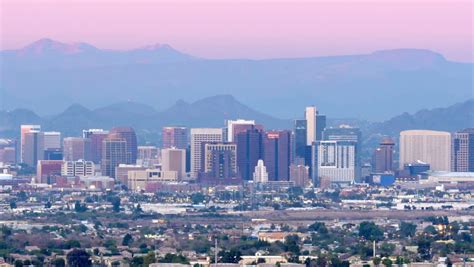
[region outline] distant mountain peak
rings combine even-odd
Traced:
[[[144,50],[148,50],[152,51],[157,50],[176,50],[168,44],[155,43],[157,44],[148,45],[138,49]]]
[[[98,49],[89,44],[80,42],[74,43],[69,44],[61,42],[48,38],[42,38],[24,47],[23,49],[19,50],[19,54],[41,55],[50,54],[75,54],[87,51],[88,50],[94,50]]]
[[[383,50],[376,51],[370,54],[370,58],[380,61],[387,62],[405,63],[430,64],[442,62],[446,61],[443,55],[440,54],[431,50],[425,49],[401,48],[403,49],[399,49]]]

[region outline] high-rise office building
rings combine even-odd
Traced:
[[[202,171],[201,167],[203,154],[203,144],[208,143],[219,143],[223,142],[223,130],[220,128],[191,128],[191,148],[190,146],[191,167],[190,165],[192,175],[197,177],[198,173]]]
[[[348,141],[356,143],[355,158],[355,162],[356,166],[355,168],[356,174],[356,181],[359,181],[361,174],[361,159],[360,155],[362,150],[362,141],[361,132],[359,128],[352,127],[347,125],[340,125],[339,127],[335,127],[325,128],[322,134],[322,140],[327,141]]]
[[[162,130],[162,148],[172,148],[172,147],[180,149],[186,149],[188,142],[188,129],[185,127],[163,127]]]
[[[176,171],[178,176],[178,178],[183,178],[185,176],[186,172],[186,150],[184,149],[171,148],[161,149],[162,167],[162,171]]]
[[[317,123],[316,119],[317,111],[315,106],[308,106],[310,107],[306,107],[305,113],[306,127],[307,131],[306,136],[306,144],[307,146],[311,146],[313,142],[316,142],[317,138],[316,130],[317,128],[316,122]]]
[[[68,137],[63,139],[63,157],[65,161],[76,161],[81,159],[84,160],[91,160],[91,140],[87,138],[75,137]]]
[[[22,146],[22,151],[23,163],[24,163],[32,167],[36,167],[38,160],[42,160],[44,156],[44,146],[43,142],[44,140],[42,132],[34,130],[29,131],[22,134],[23,141]]]
[[[25,134],[31,131],[40,132],[41,130],[41,126],[39,125],[21,125],[20,128],[21,133],[20,140],[20,162],[24,163],[25,162],[24,158],[24,154],[25,148],[24,150],[25,142]]]
[[[91,139],[90,140],[90,160],[94,162],[96,164],[100,164],[100,163],[102,156],[102,141],[108,136],[109,132],[102,129],[89,129],[87,130],[83,130],[83,138]]]
[[[393,166],[393,158],[394,148],[395,144],[391,138],[385,137],[379,145],[375,150],[373,155],[372,166],[373,171],[378,173],[383,172],[390,172],[394,171]]]
[[[255,126],[255,121],[253,120],[247,120],[240,119],[236,120],[228,120],[226,121],[227,131],[227,142],[236,142],[235,139],[238,133],[246,131],[247,129],[254,128],[253,126]]]
[[[469,128],[454,133],[452,143],[452,162],[451,167],[453,172],[474,172],[474,128]]]
[[[253,182],[256,183],[267,183],[268,181],[268,173],[264,164],[263,160],[259,159],[261,160],[258,160],[257,164],[254,169],[253,176]]]
[[[45,132],[43,133],[44,143],[44,150],[50,150],[57,149],[61,149],[61,133],[59,132]]]
[[[317,113],[316,118],[316,141],[324,140],[323,139],[323,133],[326,127],[326,116],[321,114]]]
[[[102,175],[108,176],[116,178],[115,168],[121,164],[127,164],[130,160],[130,156],[129,151],[127,147],[127,143],[126,139],[122,138],[117,138],[112,135],[103,140],[102,145],[103,145],[102,152],[103,153],[101,163],[101,169]]]
[[[264,155],[263,159],[268,172],[269,180],[274,181],[289,181],[289,168],[291,161],[291,132],[286,130],[282,131],[270,131],[265,133],[264,140]]]
[[[294,121],[294,141],[295,159],[299,158],[304,160],[306,156],[307,146],[307,120],[298,119]]]
[[[5,163],[12,164],[16,164],[17,162],[17,141],[14,139],[0,139],[0,162]]]
[[[420,161],[430,164],[431,170],[438,171],[451,171],[451,134],[448,132],[425,130],[408,130],[400,132],[400,169],[402,169],[405,164]]]
[[[357,142],[353,141],[320,141],[317,146],[318,150],[317,153],[317,162],[318,168],[317,172],[318,178],[324,177],[325,179],[329,179],[331,183],[353,183],[358,178],[356,157],[357,151]]]
[[[235,141],[237,145],[237,163],[239,175],[242,179],[247,180],[251,180],[253,176],[254,169],[257,164],[258,160],[263,159],[263,137],[264,135],[262,131],[252,126],[251,129],[246,130],[245,132],[241,132],[236,135]]]
[[[155,146],[138,146],[137,164],[140,165],[151,167],[154,165],[159,163],[160,151],[160,149]]]
[[[112,129],[111,129],[108,137],[115,138],[121,138],[125,140],[126,142],[126,164],[136,164],[137,156],[137,148],[138,150],[137,142],[137,138],[134,129],[130,127],[116,127]]]
[[[236,178],[237,174],[237,145],[233,143],[203,143],[204,148],[203,167],[204,173],[207,178],[221,179],[225,179]]]

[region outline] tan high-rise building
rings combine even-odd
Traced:
[[[315,106],[308,106],[310,107],[306,107],[305,115],[306,123],[306,145],[312,145],[312,143],[316,141],[316,130],[317,126],[316,123],[316,119],[317,111]]]
[[[90,139],[86,138],[76,137],[68,137],[63,139],[63,157],[65,161],[70,161],[87,160],[91,159],[90,153],[91,149],[91,144]]]
[[[178,175],[178,178],[183,178],[186,172],[186,149],[168,148],[166,149],[162,149],[161,153],[162,155],[162,171],[176,171]]]
[[[426,130],[408,130],[400,132],[400,169],[402,169],[405,164],[421,161],[430,164],[430,169],[436,171],[450,171],[451,159],[451,134],[447,132]]]
[[[163,127],[162,130],[162,148],[171,148],[173,147],[181,149],[186,149],[188,142],[188,129],[185,127]]]
[[[25,135],[30,132],[33,131],[37,131],[37,132],[41,131],[41,126],[39,125],[21,125],[20,147],[20,162],[25,162]]]
[[[200,171],[204,171],[201,168],[203,153],[203,148],[204,150],[203,144],[208,143],[219,143],[223,141],[223,130],[220,128],[192,128],[191,131],[191,148],[190,146],[191,152],[191,171],[195,177]]]

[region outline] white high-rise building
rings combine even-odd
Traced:
[[[161,149],[162,167],[162,171],[176,171],[178,176],[178,178],[183,178],[185,176],[186,172],[186,150],[184,149],[171,148]]]
[[[317,135],[316,128],[317,130],[316,119],[317,111],[315,106],[308,106],[310,107],[306,107],[305,115],[306,123],[306,128],[307,132],[306,136],[307,140],[305,144],[310,145],[317,140]]]
[[[60,149],[61,147],[61,134],[60,132],[56,132],[52,131],[50,132],[45,132],[43,133],[44,143],[44,150],[53,149]]]
[[[408,130],[400,132],[400,168],[403,169],[404,164],[420,161],[430,164],[430,170],[439,171],[451,171],[451,134],[448,132],[425,130]]]
[[[91,176],[95,174],[95,166],[93,162],[91,161],[77,160],[79,161],[63,161],[62,167],[61,170],[61,174],[64,176]]]
[[[203,153],[203,148],[202,143],[218,143],[223,142],[223,130],[220,128],[191,128],[191,145],[190,149],[191,157],[191,162],[190,167],[193,175],[195,178],[201,170],[202,159]]]
[[[357,177],[356,151],[357,142],[349,141],[320,141],[317,150],[317,175],[320,177],[327,177],[331,182],[338,183],[353,183]]]
[[[253,179],[254,183],[267,183],[268,181],[268,173],[264,164],[263,160],[259,159],[261,160],[258,160],[256,167],[255,165],[255,170],[253,174]]]
[[[255,125],[255,120],[247,120],[239,119],[237,120],[227,120],[227,142],[234,142],[233,137],[234,139],[234,126],[237,125]]]

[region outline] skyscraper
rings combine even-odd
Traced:
[[[263,159],[263,133],[260,129],[253,128],[237,134],[235,140],[237,144],[237,163],[239,175],[242,179],[247,180],[252,179],[253,172],[257,164],[258,160]]]
[[[226,121],[227,129],[227,142],[235,142],[235,139],[238,133],[245,131],[251,128],[255,125],[255,121],[253,120],[247,120],[240,119],[236,120],[228,120]]]
[[[393,171],[393,158],[394,146],[395,144],[391,138],[385,137],[379,145],[375,150],[373,156],[373,161],[372,165],[374,173],[375,172],[389,172]]]
[[[268,181],[268,173],[264,164],[263,160],[260,159],[254,169],[253,175],[253,179],[254,183],[267,183]]]
[[[159,162],[160,149],[155,146],[138,146],[137,164],[139,165],[151,167],[155,164],[158,164]]]
[[[25,148],[24,150],[25,142],[25,134],[31,131],[35,131],[37,132],[41,131],[41,126],[39,125],[21,125],[20,127],[21,132],[20,141],[20,162],[25,162],[24,159],[24,154]]]
[[[264,160],[268,173],[269,180],[274,181],[289,181],[289,168],[291,161],[291,132],[286,130],[280,131],[270,131],[265,133],[264,140]]]
[[[326,127],[326,117],[325,115],[321,115],[318,113],[317,112],[316,119],[316,141],[318,141],[323,140],[322,136],[324,131]]]
[[[460,131],[456,132],[453,137],[452,152],[452,171],[459,172],[474,172],[474,128],[470,128]]]
[[[65,161],[76,161],[81,159],[84,160],[90,160],[91,156],[90,149],[91,151],[91,140],[87,138],[75,137],[68,137],[63,140],[64,145],[63,146],[63,157]]]
[[[223,130],[220,128],[192,128],[191,131],[191,171],[193,176],[197,177],[198,173],[202,171],[201,167],[203,152],[203,144],[208,143],[219,143],[223,141]]]
[[[172,147],[180,149],[186,149],[188,142],[188,129],[185,127],[163,127],[162,130],[162,148],[172,148]]]
[[[112,135],[103,140],[102,145],[103,145],[102,152],[103,153],[101,161],[101,169],[102,175],[108,176],[116,178],[115,169],[120,164],[128,164],[130,159],[130,155],[127,147],[127,143],[126,139],[117,137]]]
[[[334,183],[353,183],[357,178],[357,164],[356,160],[357,146],[357,142],[351,141],[320,141],[318,145],[317,159],[318,165],[318,178],[324,177]]]
[[[62,149],[61,148],[61,133],[59,132],[45,132],[43,133],[44,141],[44,150]]]
[[[116,127],[112,129],[111,128],[109,135],[109,137],[116,138],[123,138],[126,142],[126,164],[136,164],[137,156],[137,138],[134,129],[130,127]]]
[[[83,130],[83,138],[87,138],[90,139],[90,160],[92,161],[96,164],[100,164],[100,163],[102,156],[102,141],[108,136],[109,132],[102,129],[89,129],[87,130]]]
[[[408,130],[400,132],[400,168],[402,169],[405,164],[420,161],[430,164],[431,170],[438,171],[450,171],[451,159],[451,134],[447,132],[424,130]]]
[[[162,167],[162,171],[176,171],[178,176],[178,178],[183,178],[185,176],[186,172],[186,150],[184,149],[171,148],[161,149]]]
[[[341,125],[338,127],[325,128],[322,134],[322,140],[327,141],[347,141],[354,142],[356,147],[354,152],[355,160],[355,172],[356,172],[355,176],[356,181],[359,181],[361,172],[361,159],[360,155],[362,150],[362,141],[361,132],[359,128],[352,127],[347,125]]]
[[[297,158],[304,159],[306,155],[307,139],[307,120],[298,119],[294,121],[294,142],[295,158]]]
[[[225,179],[236,178],[237,174],[237,145],[233,143],[205,143],[204,146],[203,169],[206,177],[216,179]]]
[[[316,130],[317,128],[316,122],[317,123],[316,119],[317,111],[315,106],[308,106],[310,107],[306,107],[305,116],[307,133],[306,136],[306,144],[307,146],[311,146],[313,142],[316,142],[317,138]]]
[[[32,167],[36,167],[38,160],[42,160],[44,156],[44,146],[43,142],[44,140],[42,132],[35,130],[30,130],[22,135],[23,139],[22,147],[23,151],[22,152],[23,160],[22,162]]]

